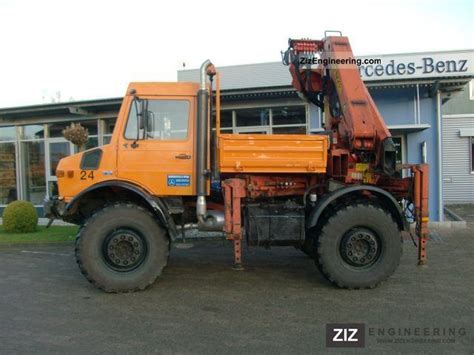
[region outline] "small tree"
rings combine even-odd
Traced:
[[[84,147],[88,140],[88,130],[79,123],[78,124],[72,123],[71,124],[71,125],[62,131],[63,135],[67,140],[71,142],[78,147],[79,151],[85,150],[84,149]]]

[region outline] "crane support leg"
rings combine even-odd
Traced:
[[[416,230],[416,234],[418,238],[418,265],[425,265],[427,262],[426,247],[428,236],[429,209],[428,202],[428,183],[429,169],[427,164],[421,164],[412,166],[412,171],[414,175],[414,189],[413,193],[415,209]]]
[[[225,217],[224,230],[227,240],[232,240],[234,245],[234,269],[239,270],[243,270],[242,265],[242,226],[241,203],[241,199],[246,197],[245,180],[239,179],[228,179],[222,182],[222,186],[224,194]]]

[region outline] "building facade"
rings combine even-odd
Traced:
[[[394,137],[398,150],[398,163],[420,163],[425,161],[430,164],[430,220],[443,221],[444,198],[451,198],[443,169],[449,169],[443,151],[445,126],[442,118],[459,113],[447,113],[443,108],[461,97],[456,93],[462,91],[474,76],[474,51],[447,52],[383,55],[381,65],[360,67],[360,73]],[[60,159],[75,152],[76,148],[62,137],[62,132],[71,122],[80,123],[89,130],[88,148],[109,143],[122,98],[107,99],[0,109],[0,212],[11,200],[20,199],[32,201],[42,216],[41,203],[45,196],[54,194],[57,188],[55,170]],[[323,130],[322,123],[323,114],[318,108],[301,100],[290,85],[291,79],[287,68],[279,62],[232,66],[219,68],[222,79],[222,109],[221,118],[222,130],[226,132],[262,134],[281,133],[310,134]],[[184,70],[178,72],[178,81],[198,81],[198,70]],[[472,189],[468,182],[459,185],[460,191]],[[471,134],[464,127],[465,121],[459,129],[466,134]]]

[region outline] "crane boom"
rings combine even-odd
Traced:
[[[351,166],[358,163],[369,164],[370,170],[388,176],[394,176],[396,169],[396,149],[390,133],[384,121],[360,76],[348,38],[341,36],[330,36],[320,40],[289,40],[289,46],[283,57],[284,64],[288,65],[293,79],[292,83],[296,90],[307,100],[321,108],[325,114],[325,129],[331,131],[332,147],[328,173],[335,176],[348,175],[350,180]],[[319,64],[315,69],[313,64]]]

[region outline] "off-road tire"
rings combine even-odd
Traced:
[[[315,261],[323,275],[331,282],[341,288],[354,289],[373,288],[390,277],[399,265],[402,253],[402,240],[400,230],[390,214],[378,206],[360,202],[355,204],[342,207],[330,216],[321,228],[316,240],[317,248],[317,256]],[[351,233],[359,228],[364,228],[377,236],[379,244],[379,252],[376,261],[366,267],[355,267],[351,265],[344,259],[341,244],[347,233]]]
[[[169,251],[169,239],[166,231],[149,211],[137,205],[128,203],[120,203],[107,206],[93,214],[80,229],[76,237],[75,250],[75,257],[81,272],[92,285],[106,292],[121,293],[143,290],[151,285],[161,274],[168,261]],[[139,234],[147,251],[142,262],[134,269],[126,272],[114,270],[107,262],[103,250],[103,245],[110,234],[122,229],[127,228]]]

